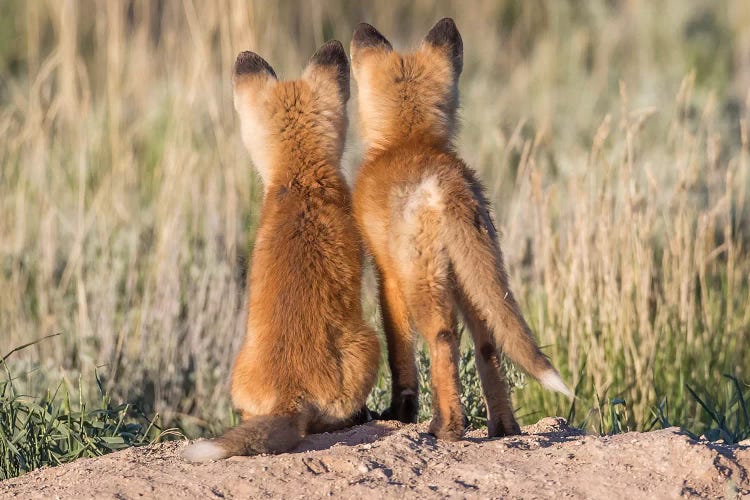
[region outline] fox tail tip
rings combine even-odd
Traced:
[[[566,385],[557,371],[551,369],[542,374],[538,381],[546,388],[560,393],[571,399],[575,398],[574,394]]]
[[[227,452],[217,443],[211,440],[203,440],[193,443],[184,449],[181,454],[184,459],[190,462],[199,463],[223,459],[228,457]]]

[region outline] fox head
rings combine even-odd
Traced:
[[[362,23],[355,29],[350,47],[353,75],[358,84],[359,124],[362,137],[366,147],[377,150],[384,149],[415,134],[420,134],[431,140],[450,145],[456,130],[456,116],[458,105],[458,81],[463,65],[463,45],[461,36],[453,20],[446,18],[438,22],[428,33],[416,51],[406,54],[396,53],[388,40],[371,25]]]
[[[279,168],[287,168],[291,165],[318,165],[321,161],[338,167],[342,155],[347,125],[346,116],[346,103],[349,97],[349,63],[342,44],[333,39],[321,46],[313,56],[299,80],[279,81],[273,68],[259,55],[248,51],[240,53],[236,60],[233,77],[234,105],[240,119],[242,140],[249,151],[266,187],[272,182]]]

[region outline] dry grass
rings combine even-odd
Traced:
[[[748,380],[750,306],[750,242],[748,189],[750,101],[750,7],[745,1],[667,1],[547,2],[536,1],[394,2],[380,7],[343,1],[287,3],[222,0],[217,2],[51,1],[5,2],[0,7],[0,289],[0,352],[52,332],[64,334],[19,353],[12,366],[21,392],[35,394],[82,375],[96,396],[95,366],[113,397],[135,402],[173,422],[210,428],[228,423],[227,373],[244,331],[244,275],[258,215],[261,187],[239,142],[228,79],[236,52],[249,48],[266,56],[281,76],[294,77],[319,43],[334,37],[348,43],[352,29],[361,19],[373,23],[401,47],[415,43],[440,16],[454,15],[465,39],[465,71],[461,84],[464,123],[458,144],[462,155],[480,172],[494,201],[516,293],[547,353],[577,387],[576,421],[598,422],[609,397],[627,402],[626,426],[647,426],[652,408],[667,396],[671,420],[690,425],[703,418],[684,384],[718,392],[722,372]],[[568,413],[568,403],[530,383],[515,398],[528,422],[541,414]],[[354,130],[345,164],[353,172],[359,153]],[[373,323],[378,316],[370,286],[365,296]]]

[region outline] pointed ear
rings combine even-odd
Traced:
[[[239,90],[248,86],[265,84],[270,80],[277,80],[276,74],[272,67],[260,56],[254,52],[244,51],[237,55],[232,79],[235,93]]]
[[[456,77],[460,76],[463,66],[463,47],[462,38],[452,18],[444,18],[438,21],[425,37],[425,43],[446,53],[453,67]]]
[[[391,43],[376,29],[368,23],[361,23],[355,28],[350,45],[350,52],[352,59],[352,64],[355,68],[361,61],[365,57],[369,54],[376,53],[387,53],[393,50]]]
[[[308,65],[303,74],[303,78],[315,81],[319,84],[326,81],[331,82],[335,85],[344,104],[349,99],[350,91],[350,71],[349,62],[343,46],[339,40],[330,40],[321,46],[312,57]]]

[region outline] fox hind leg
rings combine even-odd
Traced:
[[[338,366],[340,373],[340,388],[327,388],[318,400],[330,402],[318,409],[336,419],[349,420],[362,410],[368,395],[374,384],[380,360],[380,343],[374,330],[362,324],[357,324],[341,332],[337,340]]]
[[[500,356],[489,327],[461,290],[456,287],[456,297],[466,325],[470,331],[475,345],[475,360],[484,396],[487,414],[488,437],[494,437],[516,435],[520,434],[520,428],[514,417],[508,384],[500,362]]]
[[[432,295],[425,293],[416,300],[413,308],[415,325],[424,337],[428,345],[431,364],[430,376],[433,394],[433,418],[430,425],[430,432],[440,439],[453,440],[460,439],[464,433],[465,423],[460,401],[460,384],[458,372],[459,360],[459,340],[452,305],[443,294]]]
[[[424,232],[424,240],[417,239],[417,246],[421,250],[414,262],[412,287],[408,293],[409,310],[415,327],[426,340],[429,350],[431,365],[430,375],[433,392],[433,417],[429,431],[439,438],[449,440],[456,440],[462,437],[465,427],[464,417],[460,401],[461,388],[458,371],[459,363],[459,337],[456,326],[456,314],[451,290],[450,267],[446,253]]]
[[[327,432],[335,432],[342,429],[353,426],[365,424],[372,421],[371,413],[366,406],[362,406],[362,408],[349,418],[336,418],[321,416],[311,422],[307,431],[311,434]]]
[[[431,367],[430,373],[433,392],[433,417],[429,431],[441,439],[456,440],[461,438],[465,429],[463,413],[460,402],[460,383],[458,374],[459,354],[459,340],[456,327],[455,310],[452,294],[451,264],[448,253],[440,237],[440,228],[442,221],[442,207],[435,179],[429,178],[422,181],[407,197],[402,204],[395,204],[396,213],[391,220],[400,222],[391,226],[391,251],[398,259],[398,275],[407,305],[408,315],[416,330],[423,336],[429,348]]]
[[[391,405],[382,414],[381,418],[385,420],[398,420],[405,423],[416,423],[418,415],[418,386],[413,337],[406,303],[396,276],[381,270],[380,289],[380,301],[382,310],[384,329],[388,347],[388,359],[392,377],[392,394]]]

